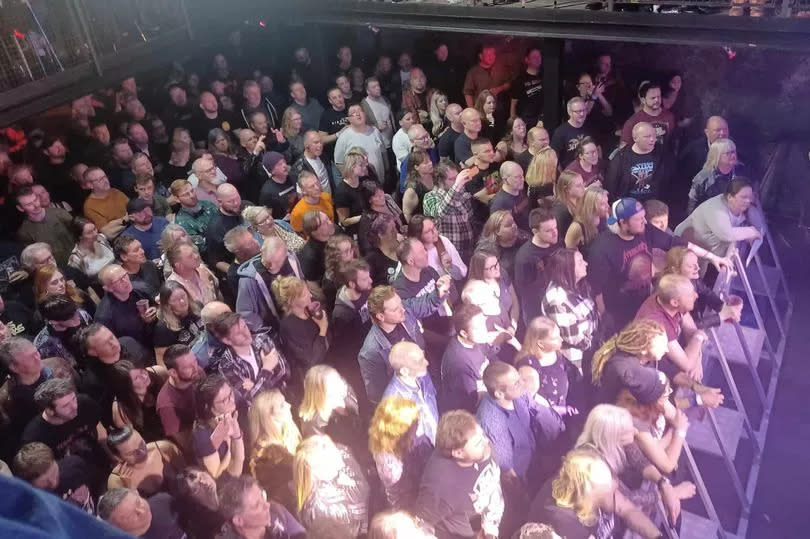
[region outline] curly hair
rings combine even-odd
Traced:
[[[390,453],[402,458],[407,451],[414,425],[418,422],[420,409],[416,403],[401,397],[393,396],[384,399],[379,403],[371,420],[368,431],[369,437],[369,449],[374,456],[384,453]]]
[[[631,323],[618,333],[604,343],[594,354],[592,362],[592,378],[596,386],[600,384],[604,367],[617,350],[638,356],[644,356],[650,353],[652,340],[659,335],[665,335],[665,329],[657,322],[649,320],[639,320]]]
[[[289,312],[293,301],[301,295],[307,286],[306,282],[294,276],[284,276],[274,280],[272,284],[272,293],[284,313]]]
[[[356,259],[360,258],[359,248],[356,241],[351,237],[347,235],[338,233],[333,235],[327,240],[325,248],[325,278],[332,281],[336,281],[341,273],[341,266],[345,264],[341,259],[340,245],[346,242],[350,243],[353,255],[351,259]]]

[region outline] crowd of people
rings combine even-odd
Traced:
[[[740,164],[725,118],[709,116],[702,134],[691,140],[686,129],[704,121],[683,104],[681,74],[644,81],[630,92],[606,54],[578,77],[561,126],[544,127],[542,52],[530,46],[518,78],[503,80],[496,75],[497,47],[484,43],[467,73],[441,41],[419,68],[407,52],[360,66],[347,45],[338,47],[327,74],[314,67],[308,49],[299,47],[285,73],[233,66],[219,53],[203,76],[175,70],[164,87],[140,88],[135,79],[72,102],[70,123],[61,133],[30,128],[0,142],[2,269],[0,273],[0,455],[13,475],[134,536],[150,538],[242,538],[659,537],[664,526],[678,526],[682,501],[696,494],[678,463],[688,428],[725,399],[719,389],[703,384],[702,356],[708,328],[741,318],[740,298],[719,297],[711,288],[732,243],[760,238],[763,222],[750,173]],[[688,216],[672,232],[668,207],[688,209]]]

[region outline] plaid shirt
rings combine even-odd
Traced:
[[[424,195],[423,202],[423,209],[424,215],[434,218],[440,234],[448,238],[454,245],[465,260],[472,254],[475,244],[475,236],[473,226],[473,212],[470,194],[463,190],[456,190],[454,186],[446,190],[437,187]]]
[[[290,370],[288,364],[281,351],[272,338],[269,329],[265,329],[253,334],[252,348],[258,368],[258,374],[256,374],[250,364],[237,355],[231,347],[224,346],[214,351],[211,362],[215,362],[215,368],[226,378],[233,390],[236,400],[237,407],[246,406],[262,390],[267,390],[277,388],[281,389],[289,376]],[[268,352],[277,349],[279,357],[278,364],[272,372],[262,369],[262,351]],[[254,384],[250,390],[244,389],[243,384],[247,379]]]
[[[571,361],[581,361],[583,351],[591,348],[599,323],[598,313],[593,299],[568,291],[552,282],[548,287],[541,306],[543,315],[552,319],[559,327],[564,346],[562,353]]]

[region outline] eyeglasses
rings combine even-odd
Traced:
[[[499,268],[500,263],[496,259],[496,262],[492,265],[488,267],[485,266],[484,269],[487,271],[489,271]]]

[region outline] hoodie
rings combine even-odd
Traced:
[[[275,305],[272,292],[256,268],[256,264],[261,262],[261,253],[241,264],[237,272],[239,278],[236,305],[236,310],[245,320],[251,331],[256,331],[261,328],[271,326],[277,328],[281,317]],[[288,251],[287,260],[296,277],[303,280],[304,276],[299,261],[294,253]]]

